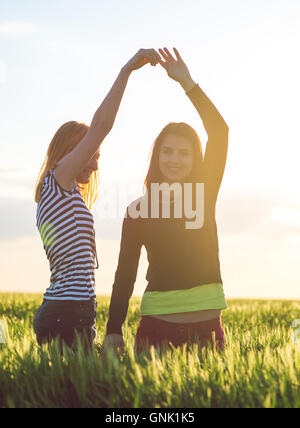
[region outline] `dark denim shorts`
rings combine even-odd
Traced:
[[[96,300],[84,301],[56,301],[44,300],[42,305],[37,312],[34,321],[34,330],[36,334],[38,345],[49,342],[54,338],[59,337],[60,341],[64,341],[68,347],[73,347],[75,336],[75,331],[83,338],[86,344],[92,346],[96,336],[96,328],[95,328],[97,304]]]

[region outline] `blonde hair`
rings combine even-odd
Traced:
[[[69,153],[77,146],[87,133],[89,128],[87,125],[72,121],[66,123],[60,127],[54,136],[48,148],[45,159],[40,170],[37,180],[35,190],[35,202],[39,202],[41,198],[41,193],[43,181],[47,172],[50,170],[55,168],[60,160]],[[90,177],[89,183],[85,184],[80,183],[78,185],[82,198],[90,211],[97,198],[99,185],[99,171],[94,171]]]

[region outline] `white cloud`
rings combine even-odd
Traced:
[[[88,56],[97,54],[97,50],[93,45],[81,42],[75,42],[67,41],[59,40],[61,41],[55,40],[57,41],[52,41],[48,43],[49,48],[55,51],[56,52],[58,51],[72,53],[72,55],[76,55],[75,54],[80,56],[84,55]]]
[[[1,215],[0,236],[0,241],[5,239],[10,240],[28,236],[36,236],[37,232],[35,214],[36,216],[36,205],[32,198],[31,200],[21,199],[0,198],[0,211]]]
[[[217,221],[220,231],[223,235],[242,236],[246,234],[250,234],[271,239],[282,239],[295,234],[300,235],[300,224],[299,220],[300,214],[300,201],[296,195],[291,195],[267,191],[263,189],[253,188],[252,190],[248,189],[243,190],[239,189],[232,189],[222,192],[217,211]]]
[[[14,166],[0,167],[0,207],[2,202],[2,200],[6,198],[10,200],[15,200],[16,202],[24,200],[32,200],[35,186],[36,178],[29,169],[18,165]]]
[[[20,22],[14,21],[16,22],[9,22],[0,24],[0,33],[5,34],[28,33],[35,32],[37,28],[33,24],[24,22]]]

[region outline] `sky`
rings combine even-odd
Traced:
[[[53,135],[64,122],[74,120],[90,124],[93,115],[112,85],[122,66],[141,48],[176,47],[188,66],[192,76],[218,108],[230,128],[228,159],[217,207],[221,270],[227,297],[280,298],[300,299],[300,199],[299,138],[300,60],[299,55],[300,33],[300,2],[296,0],[210,0],[121,1],[71,0],[12,0],[0,2],[0,83],[1,115],[0,138],[0,264],[1,274],[0,291],[31,291],[43,293],[49,283],[49,267],[35,223],[35,205],[33,195],[36,178]],[[100,197],[93,211],[101,268],[96,274],[98,294],[110,294],[118,259],[122,219],[127,203],[141,195],[152,144],[163,127],[171,121],[184,121],[194,127],[205,147],[206,135],[199,116],[179,85],[170,79],[161,67],[146,66],[131,75],[114,127],[101,147],[100,167],[101,187]],[[134,294],[141,295],[146,287],[147,255],[143,252]],[[116,198],[120,200],[115,218],[103,218],[103,208]]]

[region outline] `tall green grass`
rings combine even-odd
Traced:
[[[86,355],[80,347],[76,354],[66,348],[63,358],[57,345],[41,348],[37,346],[33,328],[33,319],[41,301],[40,296],[0,294],[0,320],[4,320],[7,326],[7,343],[0,345],[0,408],[40,407],[63,408],[67,407],[110,408],[151,408],[182,407],[186,408],[233,407],[300,408],[300,345],[292,341],[293,331],[291,323],[300,317],[300,302],[280,301],[229,300],[229,309],[222,314],[227,343],[226,351],[222,354],[215,353],[210,349],[202,352],[196,345],[189,352],[185,348],[161,353],[151,351],[150,355],[135,356],[133,345],[139,317],[139,298],[132,299],[125,328],[126,350],[124,355],[108,355],[100,357],[97,348]],[[108,314],[109,298],[99,297],[97,324],[99,346],[103,337]]]

